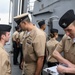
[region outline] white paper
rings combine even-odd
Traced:
[[[59,75],[58,71],[57,70],[57,66],[53,66],[53,67],[43,69],[44,71],[53,75]]]

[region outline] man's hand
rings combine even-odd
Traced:
[[[63,65],[58,65],[57,67],[57,71],[60,73],[65,73],[66,67],[62,66]]]
[[[75,65],[71,63],[70,64],[69,62],[68,67],[73,68],[75,68]]]
[[[23,69],[24,63],[22,60],[21,65],[21,69]]]

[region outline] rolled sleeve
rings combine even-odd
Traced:
[[[63,46],[62,39],[58,44],[55,49],[56,50],[59,52],[62,52],[63,50]]]
[[[66,35],[64,35],[61,41],[60,41],[55,49],[56,50],[59,52],[65,51],[64,50],[66,38]]]
[[[39,35],[38,37],[37,35],[34,41],[34,45],[33,43],[34,47],[34,49],[37,56],[37,57],[42,56],[46,55],[45,54],[45,49],[46,37],[43,35]]]

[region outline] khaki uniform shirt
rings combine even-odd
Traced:
[[[66,35],[64,35],[64,36],[56,48],[57,51],[58,49],[58,52],[64,52],[64,58],[68,60],[72,63],[75,64],[75,43],[71,38]],[[75,75],[75,74],[66,74],[69,75]]]
[[[20,38],[20,44],[22,44],[24,39],[24,36],[25,32],[23,30],[20,34],[19,40]]]
[[[13,33],[12,40],[15,41],[16,41],[17,38],[19,38],[19,33],[20,32],[16,31]]]
[[[11,69],[9,56],[8,54],[4,49],[1,43],[0,46],[0,75],[11,75]]]
[[[47,36],[45,31],[41,29],[40,30],[45,34],[43,35]]]
[[[48,37],[45,31],[41,29],[40,29],[44,34],[46,37],[46,42],[48,39]]]
[[[34,75],[36,67],[36,64],[38,57],[46,55],[45,54],[45,48],[46,38],[43,32],[35,26],[33,30],[29,32],[29,33],[25,38],[25,39],[23,43],[23,54],[24,52],[23,56],[24,54],[25,68],[25,75]]]
[[[64,35],[64,36],[56,48],[56,50],[59,50],[57,51],[62,52],[63,50],[64,54],[64,58],[68,60],[72,63],[75,64],[75,59],[74,61],[75,57],[75,42],[73,42],[73,40],[69,37],[66,35]]]
[[[47,49],[49,53],[47,61],[50,62],[57,62],[57,60],[56,59],[52,57],[52,54],[54,50],[58,43],[58,41],[56,39],[52,38],[47,42]]]

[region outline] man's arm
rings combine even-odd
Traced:
[[[75,67],[75,65],[71,63],[71,62],[61,56],[61,55],[56,49],[53,53],[53,57],[55,57],[60,63],[65,64],[69,67]]]
[[[35,75],[40,75],[41,71],[43,66],[44,56],[39,56],[41,57],[38,57],[36,68],[35,73]]]
[[[65,73],[71,73],[75,74],[75,68],[66,68],[65,71]]]
[[[63,73],[71,73],[75,74],[75,68],[65,67],[61,65],[58,65],[57,68],[58,72]]]

